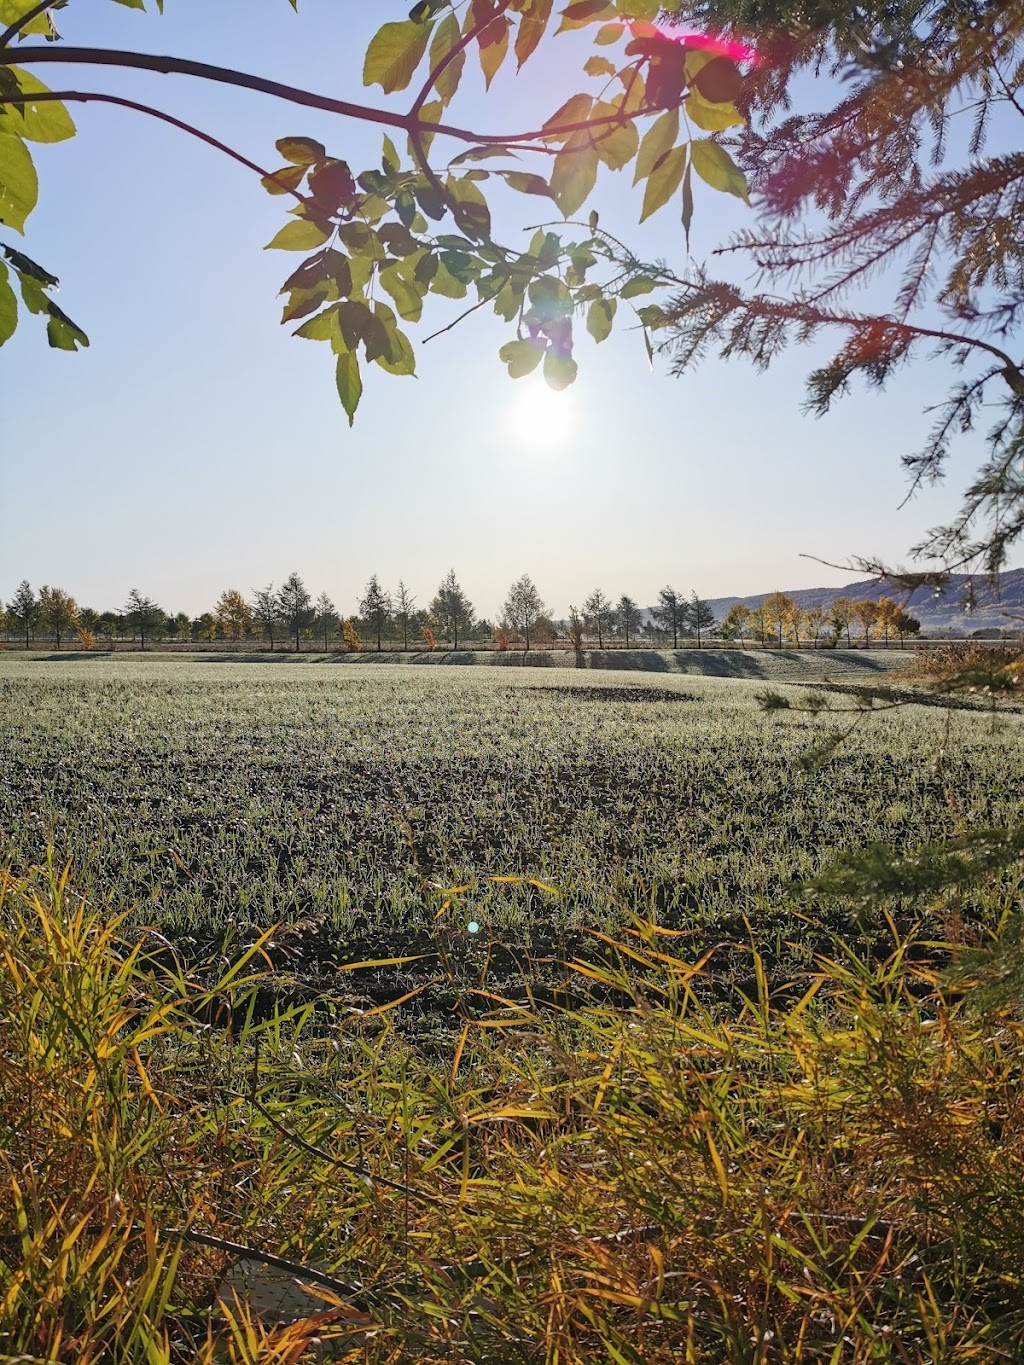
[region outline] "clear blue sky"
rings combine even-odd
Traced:
[[[597,586],[650,603],[664,582],[711,597],[843,581],[851,576],[800,559],[800,551],[836,562],[859,552],[901,561],[926,528],[950,517],[981,449],[981,437],[961,447],[946,484],[896,511],[907,489],[898,456],[919,446],[929,421],[921,409],[944,395],[948,371],[938,360],[906,372],[888,394],[855,395],[820,422],[800,415],[804,381],[815,352],[793,350],[763,377],[742,362],[713,362],[679,380],[661,362],[651,372],[638,334],[618,329],[600,347],[580,335],[578,383],[548,405],[536,380],[510,381],[496,355],[511,329],[483,310],[420,351],[418,379],[389,377],[373,365],[352,431],[336,399],[329,348],[293,338],[279,324],[278,288],[300,257],[261,249],[284,221],[284,201],[267,196],[250,173],[182,134],[122,109],[76,105],[77,138],[37,150],[42,195],[21,247],[62,278],[61,304],[91,335],[90,351],[53,353],[31,316],[0,354],[3,488],[0,594],[5,600],[21,578],[65,586],[84,606],[117,607],[135,585],[172,611],[202,612],[229,586],[246,591],[296,571],[349,612],[371,572],[391,586],[402,577],[424,603],[452,564],[481,614],[494,615],[511,580],[527,570],[557,615]],[[169,0],[163,19],[107,3],[75,1],[58,16],[67,41],[194,56],[358,100],[363,49],[377,24],[406,14],[407,4],[303,0],[298,15],[282,0]],[[287,134],[313,134],[358,170],[379,162],[379,132],[221,86],[144,73],[49,67],[38,72],[49,85],[117,91],[189,119],[264,164],[277,164],[274,139]],[[581,85],[577,64],[561,60],[498,78],[486,98],[474,72],[452,120],[487,131],[538,121]],[[672,208],[637,228],[640,201],[625,173],[602,172],[594,204],[639,253],[683,266],[683,233]],[[738,202],[698,188],[692,250],[699,259],[752,217]],[[543,200],[508,195],[499,219],[506,242],[546,215]],[[451,318],[443,303],[426,310],[420,336]]]

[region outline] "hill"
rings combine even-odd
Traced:
[[[871,578],[855,581],[842,586],[794,590],[787,593],[804,611],[817,606],[828,609],[837,597],[848,596],[856,600],[888,594],[903,604],[908,612],[920,620],[924,634],[949,633],[968,635],[974,630],[993,627],[1019,629],[1024,616],[1024,567],[1002,573],[997,590],[993,589],[976,576],[953,575],[949,584],[943,589],[919,589],[910,594],[891,583]],[[710,606],[719,620],[739,601],[752,608],[760,606],[769,593],[760,593],[743,597],[724,597],[710,600]],[[966,599],[972,583],[974,587],[974,603],[968,606]]]

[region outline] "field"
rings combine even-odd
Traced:
[[[854,706],[849,673],[794,683],[784,660],[766,680],[572,670],[395,667],[0,657],[0,831],[11,872],[0,875],[0,1227],[0,1337],[2,1358],[76,1365],[311,1365],[330,1360],[376,1365],[802,1365],[1020,1360],[1024,1351],[1024,1133],[1020,915],[1019,832],[973,845],[943,892],[893,894],[891,865],[877,864],[881,896],[860,879],[851,898],[806,887],[806,879],[880,840],[906,851],[989,825],[1021,826],[1024,716],[904,691],[905,705],[867,715],[763,708],[763,692]],[[824,757],[823,740],[854,725]]]
[[[798,885],[841,853],[880,840],[911,847],[973,825],[1010,823],[1021,814],[1024,771],[1021,717],[914,705],[868,718],[830,760],[806,770],[800,760],[848,717],[761,711],[762,681],[595,671],[254,664],[120,657],[63,663],[11,656],[0,659],[0,713],[4,714],[0,821],[7,858],[20,869],[42,859],[48,846],[89,887],[171,936],[191,957],[280,921],[282,957],[308,981],[341,962],[431,950],[438,931],[456,931],[472,918],[484,928],[476,942],[562,956],[584,929],[606,930],[639,915],[691,933],[693,949],[754,936],[772,961],[799,960],[848,920],[838,904],[818,903],[815,928],[793,932]],[[823,685],[823,658],[813,658],[812,689],[781,685],[794,700]],[[477,884],[439,918],[443,888],[472,883]],[[791,679],[794,660],[761,654],[758,665]],[[488,876],[535,878],[559,892],[485,881]],[[836,654],[829,661],[836,676],[869,656]]]

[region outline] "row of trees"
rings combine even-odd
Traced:
[[[775,592],[766,597],[759,607],[752,608],[740,603],[734,605],[723,620],[718,633],[726,640],[759,640],[762,646],[776,642],[780,648],[787,642],[797,647],[806,644],[836,647],[844,643],[851,648],[853,631],[857,629],[865,648],[870,645],[873,632],[881,636],[887,648],[894,634],[903,643],[908,636],[920,634],[921,622],[912,616],[892,597],[856,600],[846,596],[838,596],[827,607],[819,606],[804,610],[787,594]]]
[[[111,642],[129,635],[145,649],[147,640],[211,642],[265,640],[273,651],[279,642],[322,641],[325,651],[340,639],[349,650],[400,642],[403,649],[435,648],[442,640],[456,650],[465,643],[493,642],[498,649],[544,647],[561,638],[580,651],[588,640],[602,649],[614,642],[628,648],[641,640],[678,648],[682,639],[702,646],[708,638],[773,645],[852,646],[854,629],[865,647],[879,634],[887,647],[895,634],[902,642],[921,628],[891,596],[858,601],[840,596],[828,606],[802,610],[789,595],[773,592],[755,609],[739,603],[718,623],[708,601],[668,586],[659,591],[657,604],[648,612],[626,594],[614,602],[600,589],[593,590],[580,607],[570,606],[568,619],[556,622],[529,575],[524,574],[511,585],[496,623],[481,617],[450,569],[425,609],[401,580],[392,593],[373,574],[359,597],[358,615],[343,618],[326,592],[314,598],[299,575],[293,572],[278,589],[271,583],[247,596],[235,588],[223,592],[212,610],[194,619],[183,613],[171,615],[137,589],[132,589],[121,612],[79,608],[73,596],[60,588],[43,586],[38,594],[23,580],[5,609],[0,606],[0,628],[29,644],[37,636],[54,639],[57,647],[77,632],[78,644],[91,648],[99,637]]]

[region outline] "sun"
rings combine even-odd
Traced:
[[[569,391],[554,392],[540,378],[521,381],[512,403],[509,419],[509,437],[519,446],[537,454],[554,455],[569,449],[577,424],[576,397]]]

